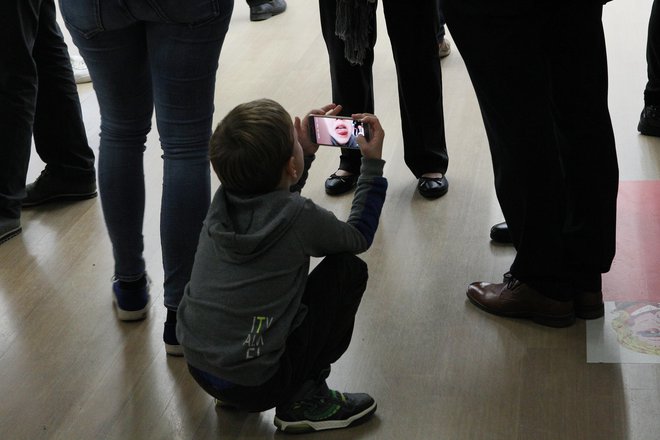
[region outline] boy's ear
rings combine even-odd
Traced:
[[[297,180],[298,176],[295,161],[295,157],[291,156],[289,160],[287,162],[285,168],[286,174],[287,174],[293,178]]]

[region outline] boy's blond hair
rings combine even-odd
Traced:
[[[277,188],[281,180],[283,167],[293,154],[294,135],[291,117],[281,105],[271,99],[260,99],[239,105],[229,112],[216,128],[210,140],[210,161],[224,188],[233,192],[245,194],[259,194],[269,192]]]

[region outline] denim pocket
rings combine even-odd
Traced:
[[[103,30],[103,27],[100,14],[100,0],[59,0],[61,14],[68,28],[77,30],[86,38],[90,38]]]
[[[232,6],[234,0],[149,0],[153,7],[166,22],[192,26],[204,24],[218,17],[221,12]]]

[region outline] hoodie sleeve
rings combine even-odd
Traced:
[[[372,243],[376,232],[385,197],[387,186],[387,181],[382,175],[384,161],[363,158],[361,172],[348,220],[344,222],[337,219],[333,213],[315,205],[312,201],[308,200],[304,209],[298,234],[305,252],[310,255],[318,257],[333,254],[346,252],[356,254],[366,251]]]

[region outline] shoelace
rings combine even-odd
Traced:
[[[512,272],[506,272],[503,276],[503,282],[507,284],[506,285],[507,289],[511,290],[519,284],[519,281],[510,273]]]

